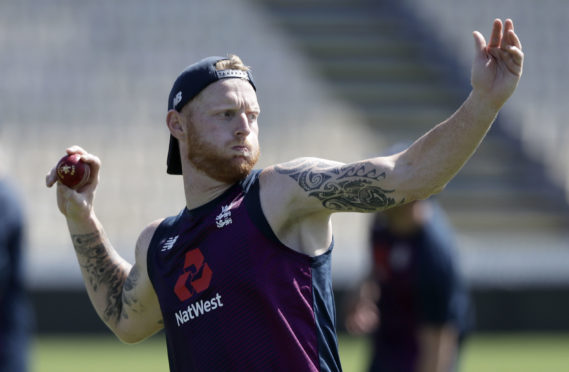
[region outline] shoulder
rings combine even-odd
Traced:
[[[316,211],[324,209],[330,213],[341,212],[371,212],[378,211],[397,204],[403,201],[393,184],[392,169],[392,161],[388,158],[378,158],[363,160],[349,164],[316,158],[300,158],[289,162],[276,165],[267,169],[266,173],[262,174],[261,187],[265,184],[292,197],[294,201],[300,202],[302,206]]]
[[[153,237],[158,227],[164,220],[164,217],[151,222],[141,232],[137,240],[136,245],[136,250],[135,252],[137,259],[142,258],[146,261],[146,255]]]
[[[305,194],[312,190],[319,189],[331,176],[329,175],[337,173],[337,168],[342,167],[342,163],[318,158],[304,157],[271,166],[263,170],[260,176],[260,181],[261,185],[265,190],[270,192],[275,190],[280,193],[287,190],[293,193]]]
[[[343,167],[343,163],[318,158],[308,157],[302,157],[283,163],[277,164],[266,169],[263,173],[263,177],[271,177],[281,180],[287,177],[295,181],[294,183],[304,188],[311,187],[306,183],[316,182],[326,179],[325,174],[329,172],[336,173],[338,168]]]
[[[267,167],[261,173],[259,177],[260,193],[262,202],[266,207],[273,206],[279,210],[291,212],[306,209],[311,211],[324,209],[322,203],[319,199],[314,197],[318,191],[322,189],[330,178],[329,174],[335,173],[334,169],[341,166],[341,163],[315,158],[305,157]]]
[[[328,169],[342,166],[345,164],[338,162],[319,158],[309,157],[303,157],[301,158],[297,158],[290,161],[274,165],[273,168],[280,174],[290,175],[291,174],[295,174],[298,172],[317,169]]]

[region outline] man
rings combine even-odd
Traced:
[[[58,207],[65,216],[90,298],[97,312],[116,335],[126,342],[138,342],[165,327],[171,371],[224,371],[228,370],[295,371],[341,371],[337,348],[330,271],[330,256],[333,242],[330,218],[334,212],[373,212],[428,196],[441,190],[472,154],[489,128],[500,108],[514,91],[522,72],[523,54],[511,20],[495,20],[489,45],[480,33],[475,32],[476,55],[472,75],[473,92],[457,112],[399,154],[347,164],[312,158],[304,158],[252,172],[259,153],[257,120],[260,110],[251,74],[238,58],[208,58],[188,67],[176,80],[169,97],[169,109],[166,120],[171,136],[167,172],[183,176],[186,205],[179,215],[155,221],[143,230],[136,244],[134,265],[127,263],[113,249],[93,209],[93,200],[101,164],[98,158],[78,147],[67,148],[67,153],[78,153],[91,167],[90,181],[78,191],[57,184]],[[48,187],[56,183],[55,168],[45,177]]]
[[[0,372],[24,372],[28,370],[29,343],[32,326],[32,316],[23,281],[23,263],[22,258],[25,239],[25,222],[23,210],[19,197],[13,185],[0,173]]]
[[[374,333],[370,372],[417,372],[421,371],[450,372],[456,369],[460,344],[471,324],[468,295],[459,271],[454,244],[454,235],[442,210],[433,199],[415,201],[377,213],[372,223],[370,249],[372,266],[369,275],[359,287],[349,307],[346,323],[347,331],[354,334]]]

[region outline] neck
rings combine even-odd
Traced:
[[[183,178],[186,203],[186,207],[189,209],[193,209],[201,206],[216,198],[228,189],[233,185],[216,180],[201,172],[197,171],[191,172],[184,172]]]

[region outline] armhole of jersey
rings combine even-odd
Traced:
[[[159,224],[154,233],[149,244],[147,255],[147,272],[151,283],[154,287],[154,279],[153,266],[152,264],[156,255],[155,251],[158,249],[160,240],[171,227],[174,226],[175,222],[179,219],[180,215],[175,216],[171,216],[166,218]]]
[[[327,254],[333,250],[334,244],[334,237],[326,252],[318,256],[310,257],[296,251],[282,243],[276,235],[270,225],[262,209],[260,199],[260,188],[259,175],[261,171],[259,170],[252,173],[243,183],[243,188],[245,195],[244,201],[248,212],[252,221],[265,237],[279,245],[296,254],[309,257],[313,265],[318,265],[326,261]]]
[[[259,177],[261,170],[250,173],[252,174],[243,182],[243,189],[246,196],[244,200],[247,210],[255,226],[270,240],[280,245],[284,245],[278,238],[270,226],[262,210],[260,199],[260,186]]]

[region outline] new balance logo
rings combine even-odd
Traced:
[[[230,210],[233,205],[231,204],[226,206],[222,206],[222,210],[220,214],[216,217],[216,225],[218,228],[222,228],[232,223],[231,214],[231,210]]]
[[[162,246],[161,252],[165,252],[171,250],[175,244],[179,237],[179,235],[177,235],[173,237],[169,237],[166,241]]]
[[[182,98],[182,93],[180,90],[173,99],[173,106],[175,109],[177,105],[181,102]]]

